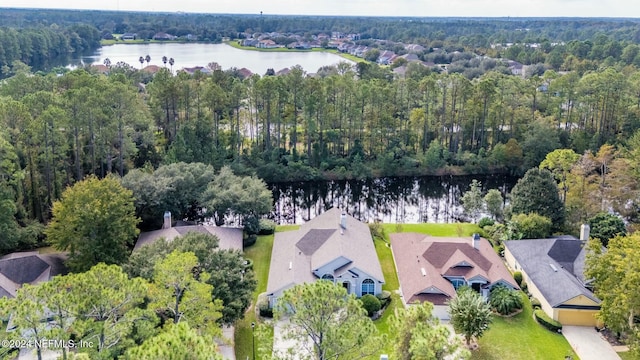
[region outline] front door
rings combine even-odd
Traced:
[[[343,286],[346,290],[349,295],[350,293],[350,289],[351,285],[349,281],[344,281],[342,285],[343,285]]]

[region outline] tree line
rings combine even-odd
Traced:
[[[524,78],[491,72],[471,81],[458,74],[419,73],[396,79],[385,68],[367,64],[354,67],[345,63],[322,69],[318,76],[310,76],[297,65],[287,75],[242,77],[235,69],[190,75],[181,71],[176,75],[163,68],[153,77],[125,64],[111,65],[108,77],[82,69],[57,76],[53,74],[31,74],[26,67],[0,85],[0,117],[3,158],[3,181],[20,223],[48,221],[52,202],[60,198],[63,188],[92,174],[101,178],[113,172],[122,176],[137,168],[155,169],[162,164],[200,162],[219,169],[228,164],[239,176],[254,173],[270,182],[327,178],[362,178],[371,176],[509,172],[517,175],[540,164],[551,150],[568,147],[578,154],[597,151],[607,143],[625,159],[634,153],[630,141],[639,126],[640,73],[633,67],[608,68],[583,74],[547,72],[541,77]]]

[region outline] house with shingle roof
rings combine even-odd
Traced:
[[[165,212],[163,229],[146,232],[141,232],[134,247],[134,251],[161,238],[170,242],[177,237],[182,236],[190,232],[197,232],[216,236],[219,240],[219,249],[236,250],[243,251],[243,230],[240,228],[203,225],[194,225],[184,224],[180,222],[176,223],[177,227],[172,225],[171,216],[171,212]]]
[[[442,319],[449,319],[447,302],[456,297],[456,289],[462,286],[468,286],[488,298],[491,288],[497,285],[503,285],[512,289],[518,289],[517,284],[503,262],[493,249],[490,243],[476,234],[470,238],[434,237],[417,233],[396,233],[390,235],[391,245],[399,279],[402,296],[407,304],[428,301],[434,304],[434,315]]]
[[[354,294],[358,297],[368,294],[381,294],[384,278],[368,225],[361,222],[337,208],[333,208],[303,224],[297,231],[276,232],[274,240],[267,290],[267,296],[272,307],[284,291],[296,285],[315,281],[321,279],[331,281],[344,287],[349,294]]]
[[[0,297],[15,297],[17,291],[22,285],[27,284],[35,285],[39,283],[48,281],[54,276],[66,273],[66,269],[63,263],[65,258],[63,254],[40,254],[36,251],[28,252],[11,253],[0,258]]]
[[[555,238],[505,241],[505,258],[508,264],[513,270],[521,272],[531,294],[540,301],[541,307],[547,315],[565,325],[596,326],[601,324],[595,316],[600,309],[601,302],[590,289],[592,280],[585,278],[584,271],[586,255],[585,245],[587,241],[577,239],[571,236],[561,236]]]

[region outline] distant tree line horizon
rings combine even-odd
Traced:
[[[72,54],[80,54],[97,49],[101,38],[109,38],[113,34],[136,33],[140,39],[152,39],[157,32],[165,32],[177,36],[195,35],[200,41],[221,42],[223,38],[239,38],[241,34],[264,33],[293,33],[305,36],[336,32],[360,34],[359,44],[382,50],[392,50],[400,54],[405,53],[401,44],[416,43],[428,49],[418,54],[422,60],[438,63],[452,63],[463,60],[458,66],[470,67],[469,58],[450,55],[455,52],[465,52],[518,61],[526,65],[542,64],[557,71],[578,68],[582,71],[595,70],[604,60],[609,66],[615,63],[640,65],[640,32],[637,19],[563,18],[424,18],[365,17],[324,16],[242,15],[99,11],[83,10],[55,10],[43,9],[36,12],[25,9],[4,9],[0,15],[0,68],[11,65],[14,60],[20,60],[36,70],[48,70],[59,65]],[[432,51],[444,48],[444,53]]]

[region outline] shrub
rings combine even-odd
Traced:
[[[521,272],[517,271],[513,274],[514,279],[518,285],[519,286],[523,285],[522,284],[523,277]]]
[[[273,220],[267,219],[260,219],[259,222],[259,226],[258,235],[270,235],[274,233],[276,228],[276,224]]]
[[[381,304],[381,307],[385,307],[386,306],[390,303],[391,299],[391,292],[384,290],[380,293],[381,294],[376,295]]]
[[[532,298],[531,300],[531,304],[534,310],[535,309],[541,309],[541,301],[536,298]]]
[[[483,217],[483,218],[479,220],[478,225],[479,227],[484,229],[484,227],[489,226],[493,226],[495,223],[496,222],[492,219],[488,217]]]
[[[492,288],[490,295],[490,304],[492,308],[500,314],[505,315],[512,314],[516,309],[521,309],[523,304],[522,297],[521,293],[518,292],[501,285],[499,285]]]
[[[528,294],[528,286],[526,282],[524,281],[523,280],[520,286],[521,290],[525,293]]]
[[[369,228],[372,236],[374,239],[383,240],[384,242],[384,238],[385,232],[384,228],[380,222],[369,223]]]
[[[253,234],[250,234],[243,238],[243,247],[246,248],[251,246],[254,245],[257,239],[257,235]]]
[[[367,295],[362,296],[360,300],[364,309],[367,311],[368,316],[374,316],[372,315],[381,309],[381,303],[379,299],[375,296],[370,294],[365,294]]]
[[[249,269],[253,269],[253,260],[248,258],[245,258],[245,263],[244,268],[245,270]]]
[[[562,324],[557,321],[550,318],[543,310],[539,309],[538,309],[534,311],[534,316],[537,322],[546,328],[552,331],[557,332],[562,329]]]
[[[263,317],[269,318],[273,318],[273,310],[269,305],[268,301],[263,301],[258,305],[259,311],[259,315]]]

